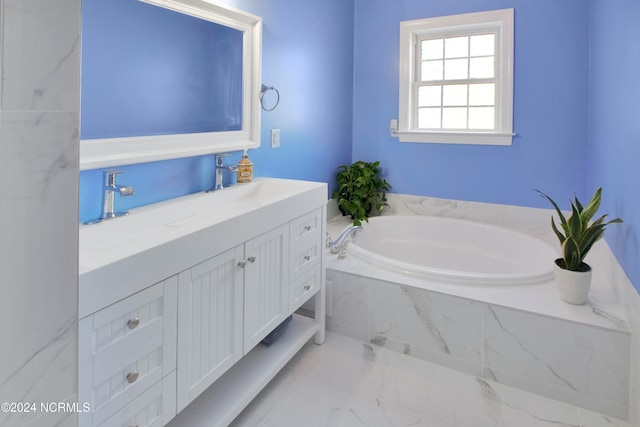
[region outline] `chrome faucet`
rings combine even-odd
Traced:
[[[125,211],[119,212],[115,212],[115,192],[119,193],[123,197],[134,195],[134,189],[130,186],[120,185],[116,183],[116,176],[121,173],[121,171],[115,170],[107,170],[103,172],[104,181],[103,192],[103,207],[101,216],[96,220],[88,221],[84,224],[91,224],[126,215],[130,212]]]
[[[226,158],[230,154],[217,154],[215,158],[216,160],[215,179],[214,188],[208,191],[213,191],[225,188],[225,186],[223,183],[223,170],[229,170],[232,174],[237,172],[237,165],[225,166],[224,161],[225,156]]]
[[[362,226],[353,225],[345,229],[336,240],[332,240],[330,236],[327,236],[326,246],[332,254],[338,254],[338,259],[343,259],[346,255],[346,248],[347,238],[351,236],[352,239],[355,239],[355,235],[358,231],[362,230]]]

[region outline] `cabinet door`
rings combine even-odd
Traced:
[[[244,343],[244,353],[246,354],[280,323],[285,319],[288,314],[288,242],[288,223],[245,243],[245,258],[247,262],[245,268]]]
[[[217,379],[243,355],[242,326],[243,300],[243,269],[238,265],[243,259],[243,246],[238,246],[191,268],[179,274],[178,291],[178,375],[177,411],[181,410]]]

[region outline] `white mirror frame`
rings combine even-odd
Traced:
[[[237,131],[198,133],[80,140],[80,170],[85,170],[156,161],[173,159],[254,148],[260,147],[260,106],[262,18],[225,5],[220,5],[204,0],[139,0],[155,5],[210,21],[239,30],[243,32],[242,111],[242,129]]]

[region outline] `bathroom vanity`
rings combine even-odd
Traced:
[[[91,404],[91,412],[79,414],[79,426],[161,426],[170,423],[177,426],[227,426],[314,334],[316,343],[324,341],[324,240],[326,219],[327,185],[323,183],[266,178],[211,193],[200,193],[132,210],[129,216],[80,228],[79,329],[79,401]],[[270,348],[261,343],[262,339],[315,294],[315,319],[295,314],[285,333]]]

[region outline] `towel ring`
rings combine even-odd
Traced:
[[[278,106],[280,99],[280,95],[278,90],[273,86],[265,86],[263,83],[261,87],[260,97],[260,101],[262,109],[267,112],[272,111]],[[266,108],[264,104],[264,97],[265,93],[269,91],[270,90],[276,91],[275,92],[277,96],[275,103],[271,108]]]

